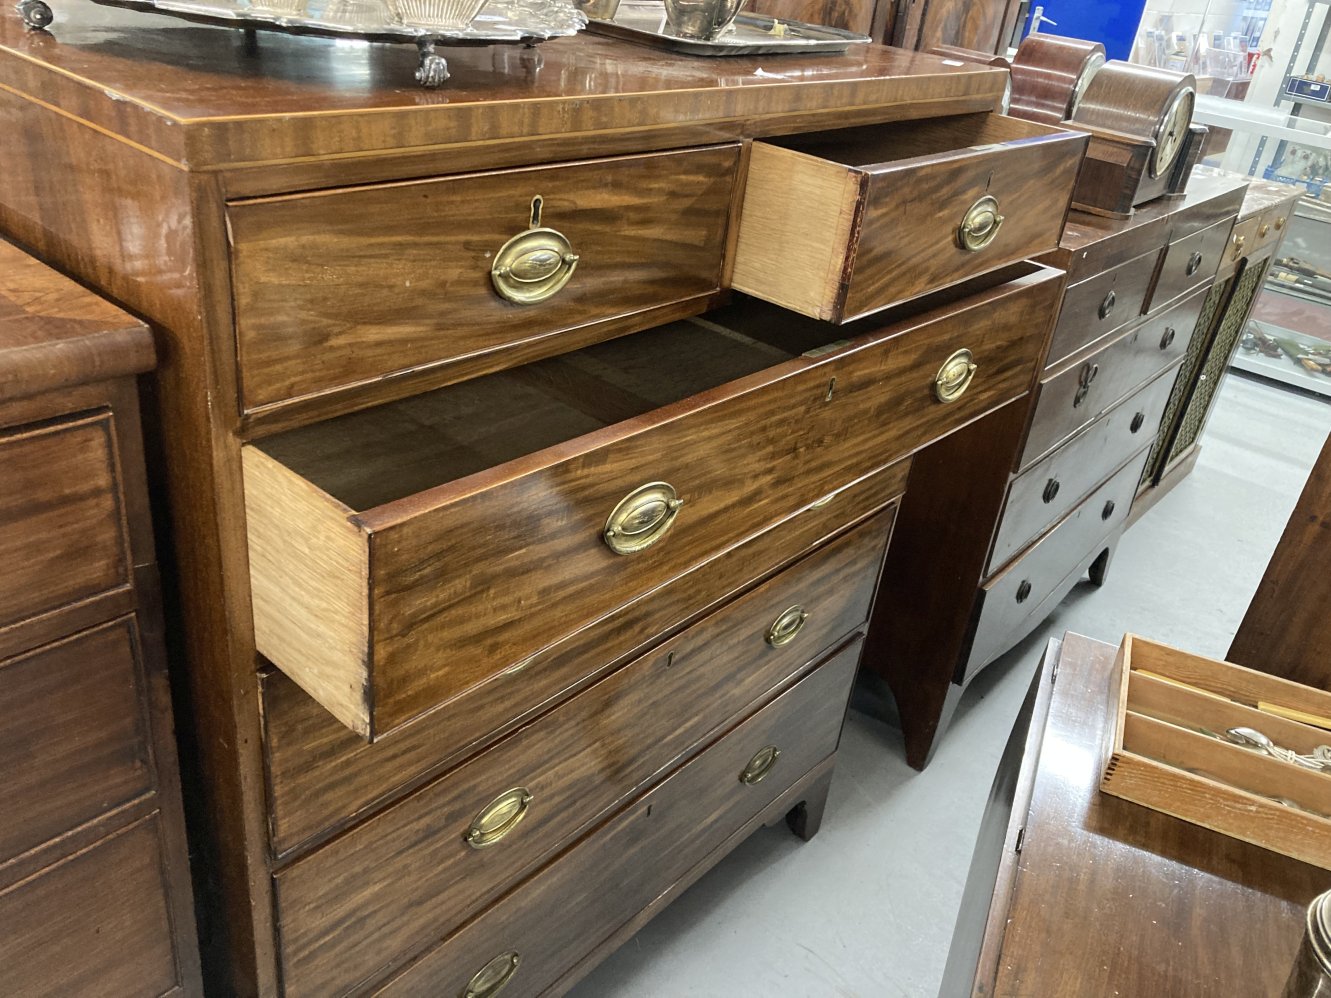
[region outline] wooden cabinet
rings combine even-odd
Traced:
[[[1062,287],[1061,271],[1022,259],[1054,250],[1085,137],[993,118],[1006,80],[989,68],[881,48],[807,59],[693,60],[585,35],[544,46],[540,58],[502,69],[499,50],[459,49],[447,89],[430,95],[400,86],[398,48],[366,45],[361,70],[317,38],[265,37],[261,74],[226,34],[164,25],[68,0],[58,44],[36,58],[11,54],[31,36],[0,14],[0,120],[19,141],[0,148],[0,226],[154,320],[165,348],[154,386],[194,725],[201,755],[200,847],[213,857],[207,903],[230,948],[208,968],[222,994],[558,994],[759,825],[782,817],[805,839],[819,828],[852,681],[914,454],[1027,398]],[[765,225],[795,234],[817,212],[827,252],[818,269],[854,271],[847,298],[824,282],[822,304],[795,311],[731,289],[800,280],[812,262],[795,243],[766,246]],[[818,179],[773,181],[767,166],[793,155]],[[98,200],[93,212],[52,196],[52,182]],[[907,239],[895,215],[919,214]],[[767,211],[809,209],[774,222]]]
[[[1043,373],[1026,406],[988,416],[993,427],[972,426],[917,455],[898,523],[899,534],[950,532],[953,541],[943,559],[924,543],[897,543],[888,553],[880,598],[866,643],[865,665],[886,679],[896,696],[911,765],[925,766],[968,681],[1040,623],[1085,573],[1102,583],[1115,545],[1130,515],[1135,489],[1158,431],[1209,286],[1221,265],[1246,185],[1241,179],[1197,174],[1185,198],[1148,203],[1125,221],[1073,211],[1056,250],[1042,258],[1066,273],[1058,315],[1038,361]],[[958,468],[967,468],[972,479],[963,490],[951,485]],[[895,605],[914,606],[915,617],[886,610]]]
[[[0,957],[7,993],[26,996],[80,994],[119,995],[201,994],[170,700],[167,686],[135,378],[154,364],[148,328],[0,240],[0,368],[10,374],[0,386],[0,548],[5,567],[0,582],[0,770]]]

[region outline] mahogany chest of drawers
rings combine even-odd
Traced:
[[[148,505],[135,376],[154,366],[153,341],[144,325],[0,239],[0,578],[0,828],[0,964],[9,996],[201,994],[170,697],[165,671],[159,591]]]
[[[390,88],[403,54],[388,46],[357,49],[369,76],[340,64],[347,54],[318,39],[264,38],[258,75],[228,34],[70,3],[67,24],[36,41],[0,14],[0,123],[19,140],[1,151],[0,226],[151,319],[164,351],[156,382],[198,761],[204,780],[208,969],[221,994],[558,994],[759,825],[782,818],[805,839],[817,830],[878,580],[915,452],[1027,397],[1063,280],[1060,270],[1025,261],[1055,248],[1086,137],[996,116],[1003,74],[891,49],[788,62],[692,60],[585,36],[550,43],[521,65],[476,48],[450,56],[451,85],[434,95]],[[781,184],[788,163],[806,179]]]
[[[899,515],[899,538],[888,555],[880,598],[866,645],[865,666],[887,680],[897,700],[911,765],[925,766],[968,680],[1037,626],[1084,575],[1103,583],[1113,548],[1128,519],[1149,453],[1212,282],[1234,253],[1231,232],[1244,195],[1245,179],[1197,173],[1184,197],[1142,205],[1127,221],[1073,211],[1056,250],[1041,258],[1067,273],[1056,320],[1040,355],[1038,379],[1028,399],[931,446],[915,458],[907,499]],[[925,627],[887,607],[913,605]],[[969,478],[964,490],[950,485],[963,468]],[[924,537],[944,546],[947,557],[937,558]]]

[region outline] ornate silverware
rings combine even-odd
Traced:
[[[715,38],[731,25],[747,0],[663,0],[668,21],[678,36],[688,39],[710,40]]]

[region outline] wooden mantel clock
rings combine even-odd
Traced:
[[[1026,36],[1012,60],[1010,115],[1028,120],[1057,125],[1072,117],[1093,78],[1106,63],[1106,53],[1102,43],[1039,33]]]
[[[1090,133],[1091,140],[1073,199],[1076,208],[1120,219],[1131,216],[1134,207],[1164,195],[1181,195],[1200,153],[1206,129],[1192,124],[1197,85],[1194,76],[1117,61],[1109,61],[1095,73],[1072,114],[1071,126]]]

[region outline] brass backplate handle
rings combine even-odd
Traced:
[[[780,750],[771,744],[757,751],[739,775],[740,782],[746,785],[755,785],[759,783],[770,773],[781,754]]]
[[[569,281],[579,260],[569,240],[559,231],[541,225],[542,200],[539,195],[532,200],[531,227],[507,240],[495,255],[491,267],[491,279],[497,293],[507,301],[527,305],[542,302],[557,294]]]
[[[999,213],[997,200],[991,195],[985,195],[978,200],[967,210],[957,230],[957,242],[963,250],[974,252],[980,251],[992,243],[1005,219],[1003,215]]]
[[[664,482],[651,482],[634,489],[617,504],[608,517],[603,532],[604,542],[617,554],[626,555],[645,550],[661,540],[671,528],[684,501],[677,494],[673,486]]]
[[[769,627],[766,636],[766,643],[773,647],[781,647],[790,643],[797,635],[804,625],[808,618],[808,614],[801,605],[795,604],[783,611],[773,622]]]
[[[517,827],[528,811],[533,795],[526,787],[515,787],[501,793],[475,816],[464,835],[464,839],[473,849],[483,849],[498,843]]]
[[[936,399],[941,402],[948,403],[955,401],[961,397],[969,386],[977,369],[972,352],[968,349],[960,349],[948,357],[935,375],[933,386],[933,391]]]
[[[460,998],[494,998],[511,981],[521,962],[521,955],[515,951],[508,951],[498,955],[484,965],[471,979]]]

